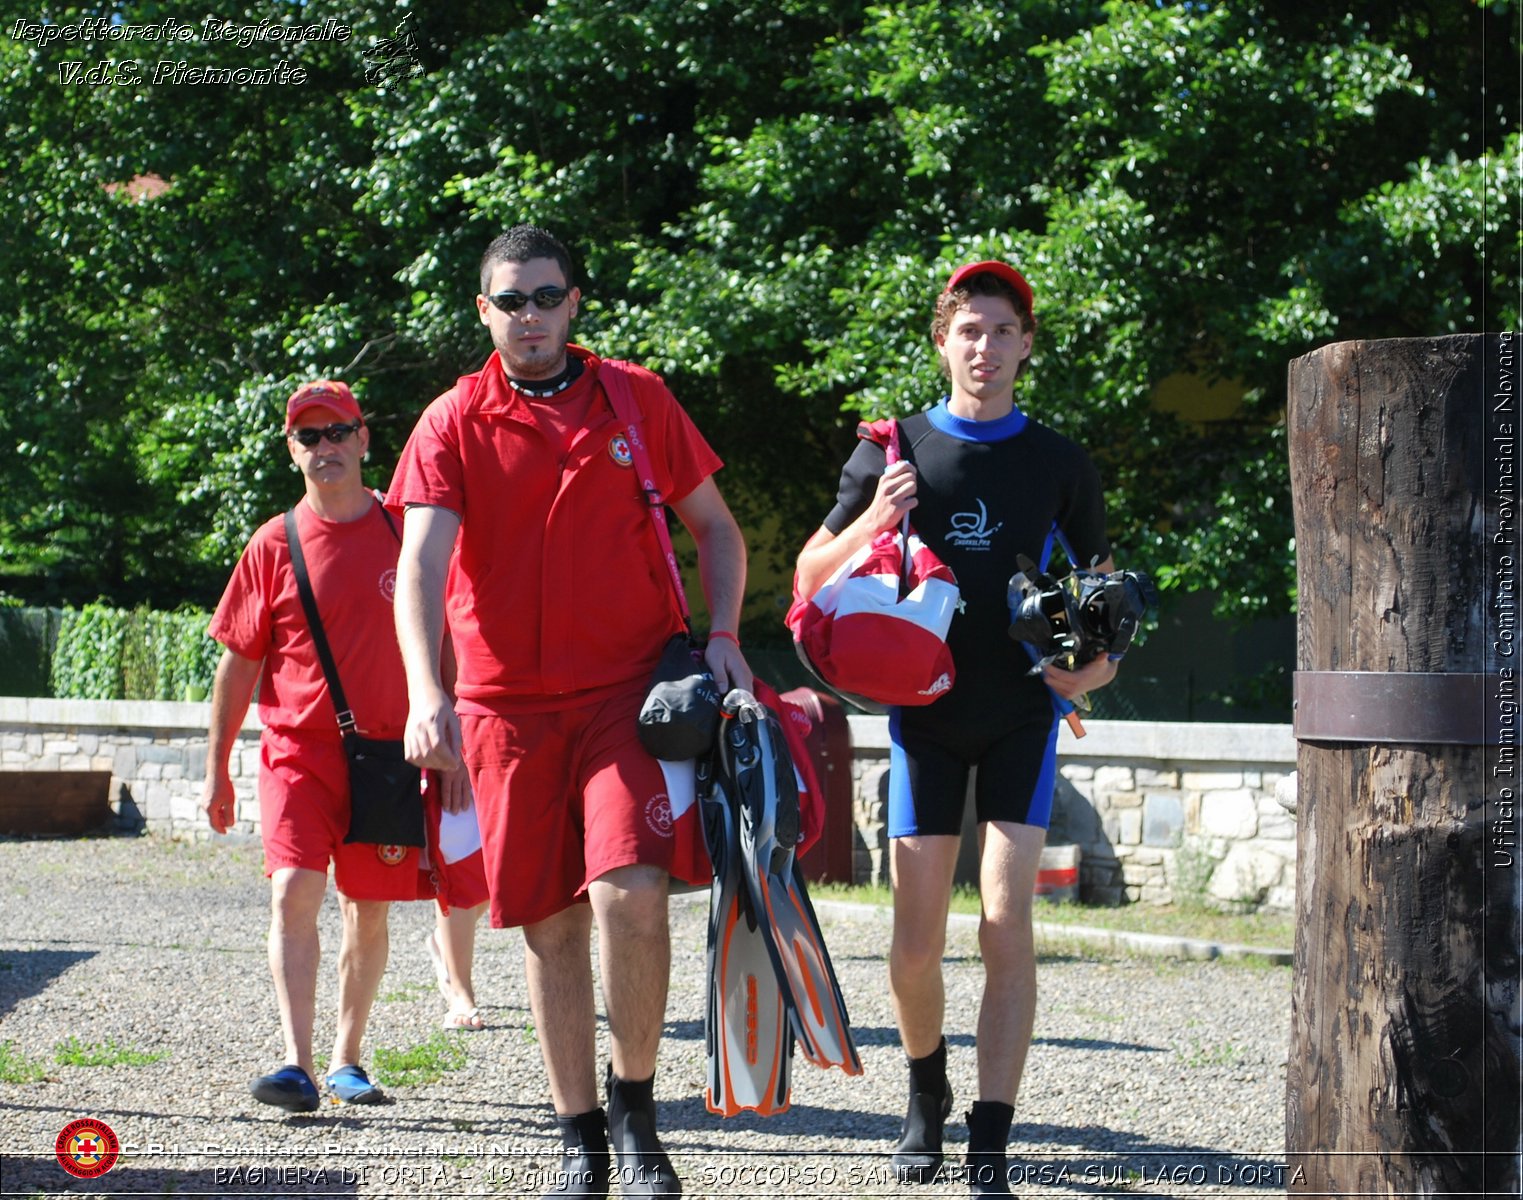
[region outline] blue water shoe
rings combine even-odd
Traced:
[[[362,1068],[356,1065],[347,1065],[326,1076],[326,1085],[335,1102],[346,1104],[369,1105],[387,1103],[387,1098],[380,1088],[372,1083]]]
[[[303,1069],[294,1065],[287,1065],[274,1072],[252,1080],[249,1085],[250,1094],[259,1102],[281,1108],[291,1112],[309,1112],[317,1110],[320,1104],[320,1096],[316,1085]]]

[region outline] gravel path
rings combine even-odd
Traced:
[[[382,1108],[331,1108],[294,1118],[253,1102],[246,1081],[279,1063],[278,1021],[263,950],[268,898],[256,845],[114,838],[65,841],[0,841],[0,1080],[34,1067],[41,1080],[0,1083],[0,1195],[538,1196],[537,1173],[553,1165],[556,1148],[543,1072],[523,990],[520,935],[482,929],[476,975],[487,1031],[439,1035],[435,1043],[461,1051],[462,1066],[431,1083],[390,1088],[396,1103]],[[1284,1196],[1283,1098],[1291,971],[1272,967],[1057,952],[1041,956],[1041,1002],[1012,1144],[1015,1192],[1027,1196]],[[821,917],[852,1014],[866,1073],[855,1079],[796,1060],[792,1111],[771,1119],[713,1117],[704,1107],[703,995],[705,900],[683,897],[672,902],[674,977],[657,1086],[666,1141],[690,1195],[965,1196],[966,1186],[954,1180],[914,1189],[895,1185],[886,1159],[903,1113],[905,1073],[886,992],[887,919],[872,910]],[[431,905],[409,904],[392,910],[392,952],[366,1045],[402,1050],[430,1040],[443,1013],[422,941],[432,922]],[[966,1135],[959,1116],[975,1090],[972,1032],[981,979],[974,933],[962,922],[951,930],[946,964],[953,1089],[958,1099],[947,1137],[956,1156]],[[73,1179],[56,1163],[54,1141],[66,1124],[84,1116],[107,1122],[124,1146],[117,1168],[94,1182]],[[331,892],[323,914],[325,961],[319,998],[319,1066],[332,1033],[338,912]],[[161,1056],[141,1064],[61,1065],[56,1052],[67,1041]]]

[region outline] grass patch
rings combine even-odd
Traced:
[[[46,1078],[46,1071],[42,1063],[27,1057],[16,1050],[14,1043],[7,1042],[0,1046],[0,1082],[16,1084],[24,1084],[38,1082]]]
[[[1238,1047],[1230,1043],[1212,1046],[1208,1046],[1194,1038],[1188,1051],[1181,1050],[1177,1052],[1187,1066],[1194,1068],[1217,1066],[1233,1066],[1238,1062],[1241,1053]]]
[[[459,1038],[451,1038],[442,1031],[433,1034],[427,1041],[405,1050],[378,1048],[375,1053],[376,1080],[384,1085],[402,1087],[419,1086],[437,1081],[446,1073],[461,1069],[465,1065],[467,1054]]]
[[[55,1048],[55,1059],[60,1065],[83,1067],[140,1066],[159,1061],[167,1057],[167,1052],[145,1052],[122,1046],[113,1039],[100,1043],[82,1043],[72,1036],[65,1041],[57,1044]]]
[[[1281,949],[1292,949],[1294,936],[1294,914],[1282,912],[1224,913],[1198,905],[1159,906],[1134,904],[1112,907],[1038,901],[1035,907],[1035,920],[1048,924],[1085,926],[1125,932],[1140,932]],[[811,898],[889,906],[893,901],[888,886],[811,883]],[[953,890],[951,912],[978,914],[980,910],[979,894],[971,886],[960,885]]]
[[[435,993],[436,989],[432,986],[418,983],[406,983],[393,990],[377,996],[377,1000],[383,1003],[407,1003],[416,1001]]]

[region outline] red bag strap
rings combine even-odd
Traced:
[[[670,535],[663,493],[658,486],[648,450],[640,431],[640,422],[629,377],[629,364],[620,360],[602,360],[598,377],[618,421],[626,427],[626,434],[632,457],[648,506],[655,532],[667,565],[684,623],[691,635],[692,619]]]
[[[889,418],[859,424],[857,431],[859,439],[873,442],[884,447],[887,467],[902,460],[899,425],[896,419]],[[900,533],[902,550],[899,585],[899,597],[901,601],[908,593],[913,564],[910,557],[909,540],[911,531],[909,515],[907,511],[901,522]]]
[[[860,423],[857,429],[859,439],[873,442],[885,448],[887,466],[902,460],[899,436],[899,428],[897,420],[889,418],[875,421]]]

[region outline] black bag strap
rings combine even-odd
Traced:
[[[297,529],[296,509],[294,506],[283,515],[287,542],[298,591],[337,716],[340,732],[347,737],[356,733],[356,721],[344,694],[334,659],[321,622]],[[396,531],[389,515],[383,511],[395,537]]]

